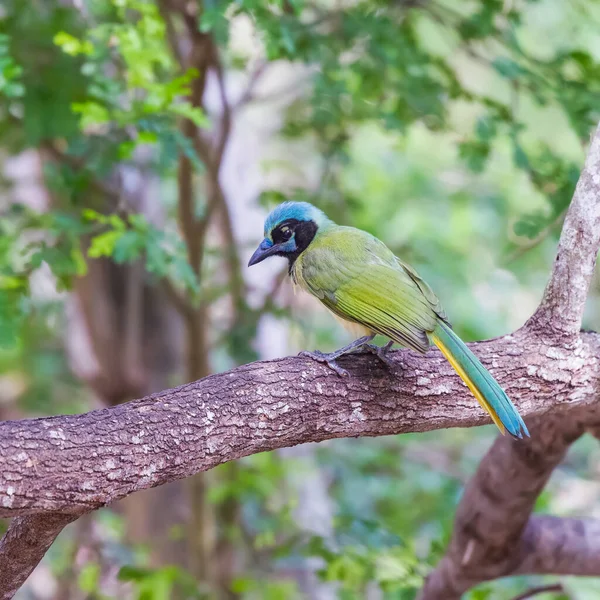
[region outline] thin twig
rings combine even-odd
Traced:
[[[256,86],[266,71],[269,63],[265,61],[260,61],[257,66],[250,75],[248,82],[244,91],[232,107],[232,111],[236,111],[244,106],[254,98],[254,93]]]
[[[214,159],[214,167],[218,174],[220,170],[225,149],[231,130],[231,109],[227,95],[223,70],[217,49],[213,41],[213,46],[211,54],[212,61],[212,65],[216,74],[222,110],[220,127],[215,146]]]
[[[555,228],[562,224],[566,213],[566,209],[556,215],[555,219],[550,223],[532,239],[530,239],[523,243],[519,243],[506,257],[502,262],[505,267],[518,259],[526,253],[539,245],[553,232]]]
[[[184,71],[183,66],[186,63],[179,43],[178,37],[172,17],[172,9],[169,4],[168,0],[158,0],[158,7],[166,27],[167,38],[172,51],[176,59]]]
[[[165,277],[161,281],[163,289],[168,298],[178,313],[183,316],[188,316],[194,309],[194,308],[187,295],[181,293],[172,283],[169,279]]]

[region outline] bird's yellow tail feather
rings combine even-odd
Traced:
[[[481,406],[490,416],[502,434],[505,435],[505,427],[497,413],[475,385],[472,380],[441,339],[434,333],[431,339],[470,390]]]

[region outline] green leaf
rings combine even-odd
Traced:
[[[24,276],[12,275],[14,276],[6,275],[0,273],[0,290],[24,291],[28,291],[28,280]]]
[[[91,55],[94,51],[94,46],[89,40],[81,40],[63,31],[61,31],[54,36],[54,43],[62,49],[66,53],[72,56],[76,56],[80,54]]]
[[[462,159],[465,160],[469,168],[476,173],[482,172],[484,169],[488,160],[491,148],[489,143],[480,141],[467,141],[459,143],[459,154]]]
[[[71,258],[73,262],[74,268],[74,274],[78,276],[84,276],[87,272],[87,263],[85,259],[84,255],[78,244],[77,246],[74,246],[71,252]]]
[[[89,562],[82,567],[78,579],[78,584],[80,589],[87,594],[93,594],[99,590],[99,586],[101,570],[99,564],[94,562]]]
[[[511,59],[506,57],[502,57],[494,60],[492,63],[493,68],[502,76],[510,80],[516,79],[526,72],[518,63]]]
[[[23,70],[21,66],[16,63],[11,55],[10,40],[9,36],[0,33],[0,93],[9,98],[18,98],[24,96],[25,88],[20,80],[23,74]]]
[[[124,234],[124,232],[119,230],[111,230],[98,235],[92,238],[90,246],[88,250],[88,255],[90,258],[111,257],[115,251],[115,247],[118,241]]]
[[[118,577],[119,581],[140,581],[145,579],[154,572],[150,569],[130,565],[126,565],[121,567],[118,573]]]
[[[117,263],[131,262],[140,258],[145,247],[145,240],[138,232],[130,230],[119,236],[114,245],[112,256]]]
[[[517,236],[521,236],[533,239],[537,237],[547,223],[547,218],[541,215],[530,215],[523,218],[516,222],[514,226],[514,231]]]
[[[82,211],[82,218],[87,221],[96,222],[103,224],[106,224],[108,221],[108,217],[92,209],[88,208],[84,208]]]
[[[85,129],[92,126],[108,123],[111,119],[110,111],[104,106],[94,101],[88,101],[86,102],[76,102],[71,104],[72,111],[81,116],[80,126]]]
[[[527,155],[522,147],[519,143],[515,142],[513,146],[513,159],[516,166],[521,169],[526,170],[530,170],[530,163]]]
[[[496,120],[488,116],[484,116],[479,118],[476,124],[475,132],[477,137],[481,142],[488,143],[492,141],[497,134],[497,125]]]
[[[181,102],[179,103],[174,103],[170,109],[173,113],[184,117],[192,121],[198,127],[208,127],[208,121],[203,111],[199,108],[193,107],[187,102]]]

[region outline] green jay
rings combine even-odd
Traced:
[[[283,256],[289,260],[289,274],[295,284],[320,300],[357,339],[347,346],[328,354],[317,351],[301,353],[326,364],[340,375],[348,375],[335,360],[342,355],[363,348],[375,353],[383,361],[388,362],[387,352],[394,342],[424,354],[432,343],[437,346],[503,434],[507,431],[517,439],[529,434],[527,427],[508,396],[492,376],[452,329],[440,302],[431,289],[410,266],[399,260],[385,244],[370,234],[357,228],[337,225],[312,204],[304,202],[284,202],[275,208],[266,218],[263,240],[250,259],[249,267],[271,256]],[[377,333],[390,339],[385,348],[369,344]]]

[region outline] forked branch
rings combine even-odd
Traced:
[[[580,536],[552,538],[549,525],[567,527],[569,522],[557,520],[544,521],[545,527],[541,528],[539,518],[529,518],[536,500],[553,471],[573,441],[599,420],[596,405],[600,388],[592,390],[587,402],[567,414],[554,414],[535,419],[531,424],[532,439],[519,445],[506,438],[498,438],[479,466],[468,486],[457,512],[452,539],[445,556],[428,579],[420,595],[420,600],[452,600],[460,598],[463,592],[480,582],[517,573],[564,572],[556,562],[558,556],[568,556],[569,572],[575,574],[580,564],[587,574],[600,574],[600,553],[591,562],[587,561],[590,532],[597,531],[598,524],[582,527]],[[551,277],[539,308],[523,329],[532,336],[557,346],[566,360],[576,361],[584,337],[580,335],[583,313],[600,243],[600,127],[593,134],[588,155],[565,220]],[[528,370],[532,375],[539,370],[532,363]],[[538,396],[532,393],[531,400],[537,403]],[[547,349],[547,356],[558,350]],[[585,376],[581,370],[577,377]]]
[[[14,595],[37,565],[63,528],[72,521],[76,519],[76,515],[60,514],[40,514],[13,518],[7,532],[0,541],[0,600],[10,600]]]
[[[529,323],[532,328],[542,327],[559,335],[575,338],[579,332],[589,288],[593,274],[600,245],[600,126],[592,136],[588,154],[563,226],[558,249],[550,280],[546,288],[541,304]]]

